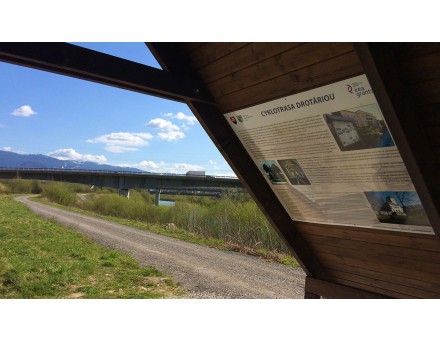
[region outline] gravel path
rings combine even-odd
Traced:
[[[19,197],[15,199],[25,204],[34,212],[47,218],[53,218],[58,222],[72,227],[90,237],[97,242],[106,246],[126,252],[135,258],[143,265],[151,265],[174,278],[187,293],[183,298],[303,298],[305,275],[301,268],[292,268],[276,263],[269,263],[261,259],[238,253],[218,250],[147,232],[81,214],[66,211],[28,200],[28,197]]]

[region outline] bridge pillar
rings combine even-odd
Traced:
[[[120,176],[119,179],[119,194],[120,196],[124,196],[128,198],[129,198],[129,189],[125,188],[127,187],[125,182],[125,178],[124,176]]]
[[[155,194],[155,205],[158,206],[159,206],[160,201],[160,197],[161,189],[158,189]]]
[[[119,189],[119,195],[122,196],[129,198],[129,189]]]

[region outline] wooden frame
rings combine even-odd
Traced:
[[[416,106],[413,102],[411,97],[405,89],[400,79],[396,61],[392,51],[386,43],[356,43],[355,46],[368,78],[384,116],[392,133],[412,181],[417,191],[436,235],[440,240],[440,213],[436,202],[440,202],[440,185],[436,168],[432,166],[429,150],[426,150],[426,137],[417,119]]]
[[[187,77],[180,77],[165,71],[109,55],[66,43],[0,43],[0,61],[2,61],[70,76],[107,85],[182,102],[188,99],[197,102],[209,103],[213,101],[200,83]]]
[[[417,103],[405,88],[405,82],[400,77],[400,68],[406,68],[397,62],[393,44],[362,43],[350,44],[319,46],[319,57],[312,58],[302,51],[315,52],[316,45],[294,43],[290,46],[280,44],[275,52],[268,46],[249,43],[146,43],[165,71],[163,71],[68,44],[50,43],[38,43],[22,44],[0,43],[0,60],[92,81],[186,103],[276,230],[288,245],[307,275],[305,298],[364,298],[407,297],[438,298],[440,291],[438,261],[440,250],[438,239],[440,235],[440,179],[437,175],[440,156],[434,157],[424,129],[418,120]],[[411,178],[427,213],[436,236],[377,230],[365,230],[350,227],[293,221],[224,117],[225,113],[244,107],[250,107],[260,100],[269,100],[348,78],[364,72],[367,76]],[[231,86],[237,94],[222,103],[225,96],[215,85],[220,76],[215,72],[217,65],[228,79],[222,86]],[[417,52],[432,59],[440,58],[440,46],[417,46]],[[235,71],[248,69],[245,74],[253,74],[250,70],[259,70],[262,81],[257,77],[246,83],[244,79],[235,80]],[[440,126],[436,108],[438,85],[430,95],[433,121]],[[303,63],[290,65],[292,53],[301,56]],[[203,77],[203,72],[214,77],[211,82]],[[275,68],[278,78],[269,78]],[[245,64],[240,64],[241,57],[248,57]],[[251,99],[247,90],[254,86]],[[257,96],[266,89],[264,99]],[[423,72],[435,69],[435,63]],[[260,67],[263,62],[271,68]],[[415,76],[412,68],[409,78]],[[216,67],[209,68],[210,62]]]
[[[281,237],[286,240],[292,252],[307,274],[323,279],[327,277],[317,260],[300,234],[296,231],[295,224],[282,206],[245,149],[223,117],[215,106],[198,103],[188,100],[187,103],[219,150],[255,200]],[[185,60],[184,56],[175,57],[177,53],[172,43],[148,43],[147,45],[163,68],[181,76],[198,77],[190,67],[190,63]]]

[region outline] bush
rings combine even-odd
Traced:
[[[263,247],[269,250],[288,252],[288,249],[249,195],[241,195],[236,193],[225,195],[221,198],[185,196],[180,196],[173,206],[157,206],[153,205],[154,197],[145,191],[130,190],[130,199],[116,194],[92,194],[78,204],[82,208],[93,211],[99,214],[162,225],[173,223],[178,227],[207,238],[218,238],[227,243],[250,248]],[[64,186],[53,185],[48,189],[44,189],[44,195],[54,202],[66,205],[73,205],[76,201],[75,194]]]
[[[1,181],[0,184],[0,194],[8,194],[9,192],[9,187],[3,183]]]
[[[32,194],[41,194],[43,190],[42,188],[37,180],[33,180],[32,182],[31,191]]]
[[[51,201],[59,204],[66,205],[66,206],[75,204],[77,200],[77,196],[75,192],[74,192],[67,186],[64,183],[54,182],[45,186],[43,190],[42,195],[47,198]]]
[[[9,179],[11,180],[6,180],[2,181],[3,186],[3,190],[7,193],[12,194],[28,194],[32,193],[32,181],[28,180],[18,179]]]

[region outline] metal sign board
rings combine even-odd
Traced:
[[[224,114],[226,119],[250,155],[293,220],[329,224],[344,225],[433,234],[430,224],[404,163],[391,135],[366,76],[362,75],[353,78],[234,112]]]

